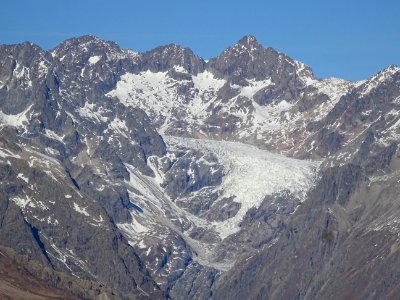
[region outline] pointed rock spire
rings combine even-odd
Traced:
[[[263,48],[261,44],[259,44],[255,36],[249,35],[247,35],[243,37],[236,43],[235,47],[236,46],[241,46],[245,49],[249,51],[254,51],[254,50]]]

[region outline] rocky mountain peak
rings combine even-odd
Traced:
[[[261,44],[259,44],[255,36],[249,35],[247,35],[243,37],[233,46],[235,47],[244,49],[250,52],[252,52],[258,49],[259,49],[263,48]]]
[[[392,64],[367,80],[361,83],[358,90],[361,95],[365,95],[376,89],[383,84],[393,80],[396,74],[400,74],[400,68],[397,66]]]
[[[383,71],[387,70],[385,71],[391,71],[396,72],[400,71],[400,67],[394,64],[389,65],[387,68],[386,67]]]
[[[86,63],[92,56],[91,62],[98,61],[102,58],[109,60],[118,60],[127,58],[134,59],[139,55],[132,50],[122,49],[114,42],[101,39],[95,36],[85,35],[80,37],[68,39],[51,51],[51,55],[63,62],[83,64]]]
[[[271,54],[277,57],[278,53],[274,49],[270,48],[265,48],[259,43],[255,37],[250,35],[245,35],[247,36],[242,37],[238,42],[224,50],[219,57],[221,57],[226,60],[229,58],[231,60],[238,58],[245,58],[245,61],[253,61],[259,57],[264,55]]]
[[[397,66],[393,64],[392,64],[387,67],[379,72],[375,75],[370,78],[369,81],[378,81],[386,79],[392,76],[400,71],[400,68]]]
[[[111,41],[107,41],[95,36],[89,35],[83,35],[83,36],[71,38],[66,40],[56,47],[53,51],[59,49],[70,49],[76,47],[83,49],[86,47],[101,47],[105,48],[110,47],[119,47],[116,43]]]
[[[189,49],[175,44],[165,45],[143,53],[137,53],[93,36],[83,36],[65,41],[52,51],[47,52],[30,43],[0,47],[0,213],[4,220],[0,228],[0,245],[9,247],[60,272],[96,282],[119,293],[142,299],[164,299],[164,295],[174,299],[217,299],[270,298],[280,294],[285,298],[355,298],[351,297],[318,297],[323,282],[336,289],[328,279],[344,275],[345,286],[358,255],[368,262],[379,253],[378,267],[371,266],[372,278],[367,271],[358,284],[374,281],[374,274],[388,274],[383,283],[397,287],[399,222],[398,203],[400,119],[400,68],[392,65],[364,82],[354,83],[334,78],[316,79],[308,66],[272,49],[261,45],[254,36],[245,36],[207,63]],[[380,272],[381,261],[394,268],[390,273]],[[265,282],[273,282],[278,276],[285,279],[268,289]],[[360,251],[365,245],[371,246],[368,252]],[[303,290],[303,281],[311,287]],[[359,240],[373,234],[370,240]],[[348,257],[348,263],[342,264],[344,257]]]
[[[141,55],[141,70],[149,70],[155,72],[165,72],[175,67],[173,66],[179,66],[185,69],[188,73],[195,74],[203,71],[205,67],[205,61],[201,58],[193,53],[191,49],[182,47],[182,46],[175,44],[170,44],[158,47],[146,52]]]
[[[0,46],[0,110],[4,113],[14,114],[22,112],[26,109],[34,90],[39,89],[41,85],[41,81],[44,77],[47,71],[48,61],[52,57],[48,57],[47,53],[38,46],[29,42],[13,45],[6,45]],[[12,95],[7,91],[13,91]]]
[[[254,36],[244,36],[235,44],[226,49],[217,57],[210,60],[208,64],[208,69],[215,75],[220,78],[228,78],[232,81],[238,83],[253,79],[258,81],[273,77],[289,76],[297,71],[295,61],[284,55],[279,53],[271,47],[266,48],[259,44]]]
[[[32,64],[36,62],[31,59],[35,56],[44,56],[44,51],[37,45],[33,43],[29,42],[24,42],[20,44],[6,45],[0,45],[0,52],[1,60],[0,64],[4,64],[4,62],[12,58],[16,61],[27,64]]]

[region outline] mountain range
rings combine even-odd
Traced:
[[[398,145],[400,138],[400,68],[393,64],[365,81],[353,82],[335,78],[317,79],[310,67],[271,48],[265,48],[252,36],[246,36],[207,62],[187,48],[171,44],[142,53],[120,48],[117,44],[91,36],[68,39],[49,52],[29,42],[0,46],[0,256],[4,256],[6,269],[22,282],[18,285],[0,277],[0,293],[23,285],[27,274],[50,289],[43,299],[62,291],[80,299],[390,299],[399,294],[400,216],[399,186],[400,164]]]

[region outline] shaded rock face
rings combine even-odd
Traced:
[[[245,36],[233,46],[228,48],[217,57],[210,60],[206,67],[218,77],[226,78],[233,84],[239,84],[246,85],[248,80],[262,81],[269,77],[272,83],[270,87],[262,89],[255,95],[254,100],[261,105],[265,105],[275,101],[292,99],[297,100],[300,96],[300,90],[304,87],[304,83],[299,79],[297,74],[298,68],[297,62],[271,48],[265,48],[259,44],[254,36]],[[312,77],[312,70],[305,66],[301,75]]]
[[[294,61],[282,54],[280,54],[272,48],[265,48],[261,45],[258,42],[254,36],[245,36],[234,45],[225,50],[217,57],[210,60],[207,67],[214,72],[220,77],[228,76],[229,77],[242,76],[242,79],[251,79],[262,80],[273,75],[278,70],[284,74],[285,68],[285,63],[292,66],[291,67],[290,71],[295,71],[294,66]],[[311,71],[308,67],[305,71],[312,75]],[[283,61],[288,59],[288,62]]]
[[[278,63],[279,54],[271,48],[264,49],[264,47],[258,43],[254,36],[245,36],[234,45],[225,50],[221,55],[211,60],[208,65],[219,77],[229,76],[242,76],[247,79],[251,79],[254,78],[260,80],[269,77]]]
[[[143,263],[114,224],[120,220],[131,220],[129,202],[126,189],[108,185],[101,194],[97,189],[110,178],[123,180],[125,169],[124,163],[135,165],[145,173],[152,174],[145,161],[152,155],[164,155],[165,146],[161,138],[153,128],[146,114],[139,109],[122,107],[111,102],[104,94],[114,85],[119,72],[133,65],[133,54],[122,50],[114,44],[109,44],[92,37],[69,40],[49,53],[29,43],[1,47],[1,111],[1,214],[2,218],[1,233],[4,245],[12,248],[55,269],[83,278],[103,282],[116,291],[133,297],[142,293],[162,298],[162,293],[149,275]],[[107,178],[98,168],[99,161],[107,161],[102,166]],[[125,64],[121,56],[130,62]],[[114,58],[119,64],[112,64]],[[109,269],[110,264],[116,269]]]
[[[253,36],[246,36],[207,63],[189,49],[171,44],[142,53],[137,53],[91,35],[67,40],[48,53],[32,43],[0,47],[0,239],[2,244],[51,269],[50,274],[67,273],[99,290],[104,285],[116,298],[129,299],[283,299],[392,298],[397,295],[399,211],[398,202],[400,69],[392,65],[364,82],[353,83],[338,79],[316,79],[309,67],[270,48],[264,48]],[[296,158],[316,159],[320,161],[306,161],[285,157],[277,153]],[[260,149],[271,149],[275,154]]]
[[[14,142],[19,143],[24,143],[25,147],[15,152],[7,152],[6,162],[2,161],[0,167],[1,179],[1,213],[2,219],[0,233],[3,240],[2,245],[16,249],[21,254],[26,255],[47,265],[56,270],[65,272],[83,279],[87,279],[103,282],[120,293],[141,294],[135,290],[140,287],[156,297],[163,297],[157,286],[150,277],[142,262],[118,230],[106,210],[97,202],[83,191],[57,161],[40,153],[29,144],[29,140],[14,136]],[[7,141],[11,143],[12,134],[8,134]],[[110,264],[116,268],[110,269]]]
[[[42,87],[38,84],[36,76],[29,72],[40,72],[40,67],[37,63],[38,61],[46,59],[46,53],[36,45],[27,42],[22,44],[10,46],[0,46],[1,63],[0,80],[2,82],[0,92],[1,98],[2,100],[0,104],[1,108],[4,113],[13,114],[19,113],[24,108],[31,104],[33,99],[41,93]]]
[[[319,183],[310,194],[307,201],[300,205],[277,239],[263,247],[260,253],[240,262],[218,282],[211,298],[250,299],[335,299],[339,298],[372,299],[376,298],[391,299],[398,289],[396,282],[398,273],[393,265],[399,256],[398,245],[398,188],[396,182],[398,178],[398,146],[393,144],[385,146],[378,145],[371,132],[362,143],[360,148],[350,163],[323,169]]]
[[[361,142],[369,136],[387,145],[398,140],[396,123],[398,119],[397,112],[399,108],[399,102],[400,92],[399,85],[400,75],[399,68],[394,66],[390,66],[355,88],[349,93],[342,97],[321,122],[316,138],[309,138],[305,143],[309,144],[313,143],[312,147],[319,155],[324,156],[331,155],[346,147],[359,149],[360,145],[353,145]]]
[[[258,209],[254,208],[250,209],[246,214],[240,226],[244,229],[237,236],[238,239],[245,239],[252,244],[254,248],[258,248],[266,244],[276,238],[286,227],[286,222],[295,211],[300,203],[299,199],[290,194],[290,192],[285,192],[287,193],[276,194],[266,197],[261,205]]]
[[[191,193],[199,190],[205,187],[214,186],[221,184],[223,173],[222,166],[218,164],[217,158],[211,154],[205,154],[195,150],[183,151],[178,151],[175,156],[178,158],[172,160],[167,158],[164,162],[165,166],[164,171],[167,174],[165,180],[165,189],[169,196],[174,199],[178,197],[187,196]],[[200,164],[195,162],[201,160]],[[213,172],[209,171],[213,167]]]
[[[2,272],[0,276],[0,296],[4,299],[52,299],[56,298],[65,300],[70,299],[75,300],[80,299],[65,289],[60,289],[53,285],[49,285],[48,281],[44,280],[38,276],[32,276],[31,268],[27,268],[25,261],[21,262],[16,261],[16,258],[9,254],[10,250],[9,249],[1,248],[0,263]]]
[[[203,59],[196,55],[188,48],[183,48],[177,45],[173,44],[169,44],[169,45],[158,47],[150,51],[146,52],[142,55],[140,60],[141,70],[145,71],[149,70],[153,72],[163,72],[168,71],[174,68],[174,66],[179,66],[189,73],[195,75],[204,71],[206,63]],[[175,78],[179,75],[175,73]],[[182,80],[186,77],[181,77]]]

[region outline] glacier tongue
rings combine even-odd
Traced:
[[[153,257],[156,261],[147,265],[158,276],[157,282],[162,283],[167,269],[171,268],[176,261],[191,254],[191,259],[202,266],[224,271],[230,269],[237,258],[237,250],[227,247],[231,239],[235,239],[239,244],[244,242],[235,235],[243,234],[251,238],[250,229],[242,224],[250,210],[259,208],[267,202],[267,206],[273,209],[277,207],[285,210],[287,203],[280,200],[289,194],[298,200],[296,205],[306,199],[306,194],[313,186],[316,180],[320,162],[290,158],[243,143],[167,136],[163,136],[168,152],[164,158],[150,157],[148,163],[155,173],[155,177],[145,176],[131,166],[126,164],[130,179],[126,183],[132,203],[141,208],[139,212],[132,212],[132,223],[117,224],[130,243],[139,247],[145,257]],[[168,180],[178,180],[181,173],[177,174],[163,167],[163,160],[169,158],[178,163],[182,154],[192,161],[185,170],[188,179],[203,180],[195,175],[201,165],[209,167],[210,177],[212,172],[222,167],[223,171],[222,181],[218,184],[211,184],[185,194],[179,194],[176,198],[168,193]],[[202,201],[204,193],[218,195],[206,210],[199,212],[191,209]],[[158,262],[163,260],[162,253],[156,256],[151,249],[158,249],[162,245],[170,250],[170,255],[164,271],[158,266]],[[228,217],[220,219],[219,215],[229,211],[229,206],[237,206],[238,210],[229,213]],[[212,162],[205,160],[206,156],[215,158]],[[279,194],[282,198],[272,196]],[[270,233],[264,233],[265,237]]]
[[[314,184],[317,172],[320,162],[295,159],[286,157],[280,154],[275,154],[250,145],[234,142],[221,141],[164,136],[164,139],[169,147],[177,145],[192,149],[200,150],[204,153],[210,152],[214,154],[223,165],[225,175],[220,188],[223,192],[225,197],[234,197],[234,201],[240,203],[241,207],[237,214],[233,217],[221,222],[213,222],[212,226],[218,233],[222,239],[239,231],[239,224],[248,210],[253,207],[258,208],[266,196],[281,192],[288,191],[301,200],[299,201],[304,201],[307,193]]]

